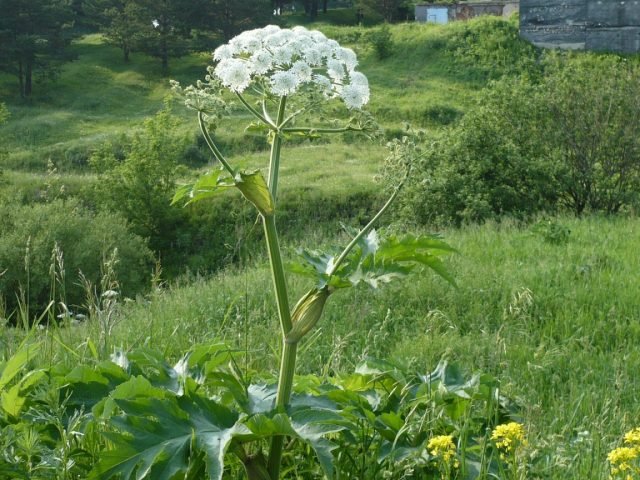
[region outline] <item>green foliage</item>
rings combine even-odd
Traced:
[[[578,214],[588,210],[615,213],[625,206],[634,206],[640,186],[639,140],[640,136],[640,107],[637,103],[640,68],[636,62],[613,56],[551,54],[546,58],[544,75],[536,82],[524,77],[511,79],[507,77],[491,84],[482,94],[477,106],[467,113],[460,122],[445,130],[427,147],[427,152],[419,162],[404,205],[406,215],[427,223],[460,223],[509,216],[528,217],[536,213],[565,207]]]
[[[541,146],[545,142],[551,144],[552,151],[564,169],[563,174],[559,179],[564,203],[578,215],[586,209],[616,213],[622,206],[631,204],[637,201],[640,188],[640,65],[637,61],[616,56],[587,54],[583,55],[550,55],[545,62],[546,72],[537,101],[545,107],[546,137],[536,139]]]
[[[456,367],[442,361],[431,374],[416,373],[398,365],[369,358],[357,367],[355,373],[323,381],[314,375],[297,378],[291,402],[285,411],[275,408],[275,385],[272,378],[251,383],[238,377],[230,367],[241,358],[220,343],[195,346],[173,366],[157,352],[144,348],[113,354],[112,361],[72,367],[62,366],[27,373],[25,360],[35,357],[39,344],[27,343],[0,367],[4,384],[22,386],[18,399],[29,415],[0,417],[1,444],[12,455],[0,456],[0,472],[11,472],[12,478],[52,479],[91,478],[135,478],[172,479],[179,474],[191,478],[223,479],[223,475],[239,475],[242,467],[250,479],[265,478],[256,472],[264,472],[263,458],[250,452],[274,436],[287,435],[292,439],[284,459],[287,474],[315,478],[381,478],[409,468],[435,478],[438,469],[437,460],[425,451],[430,437],[451,432],[471,447],[473,436],[503,420],[510,411],[509,402],[498,393],[498,382],[487,374],[464,378]],[[476,449],[454,452],[464,471],[496,470],[489,457]],[[432,423],[423,421],[427,416],[440,419]]]
[[[389,57],[393,54],[394,48],[391,31],[387,23],[367,34],[367,40],[372,46],[378,59],[383,60]]]
[[[520,38],[518,20],[514,19],[507,20],[492,16],[481,16],[465,22],[457,22],[452,25],[447,42],[447,48],[453,56],[458,67],[468,68],[476,76],[483,79],[496,79],[506,75],[526,74],[535,75],[539,70],[537,63],[539,52],[532,44]]]
[[[75,200],[55,200],[50,203],[25,206],[4,203],[0,209],[0,270],[6,271],[0,278],[0,291],[9,312],[18,307],[19,292],[24,292],[26,302],[32,313],[40,313],[51,302],[63,302],[70,308],[83,305],[85,292],[79,284],[78,271],[94,284],[99,283],[102,260],[116,248],[121,263],[115,268],[123,295],[134,296],[146,287],[151,255],[144,241],[139,237],[131,234],[121,216],[113,213],[102,213],[95,215],[84,208]],[[55,258],[53,251],[59,251],[61,260]],[[51,299],[52,291],[57,293]],[[56,268],[57,278],[53,275]],[[60,311],[56,306],[55,313]]]
[[[0,9],[4,14],[0,18],[0,70],[15,75],[18,79],[19,93],[20,97],[30,97],[33,91],[34,76],[50,77],[55,76],[57,65],[71,59],[65,50],[73,37],[72,24],[73,12],[65,0],[35,0],[27,2],[20,0],[1,0]]]
[[[149,246],[163,257],[169,252],[177,232],[185,219],[180,210],[170,206],[170,200],[175,188],[175,180],[179,172],[178,163],[187,144],[186,138],[182,135],[174,133],[176,121],[168,109],[164,109],[155,116],[144,121],[144,133],[136,133],[127,147],[122,160],[116,157],[113,146],[105,143],[95,151],[90,160],[93,167],[101,176],[99,183],[95,187],[96,197],[98,205],[106,210],[120,212],[130,224],[133,232],[149,240]]]

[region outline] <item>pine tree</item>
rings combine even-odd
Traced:
[[[74,16],[67,0],[0,0],[0,66],[0,70],[17,76],[19,81],[19,92],[22,97],[30,97],[33,91],[33,79],[36,74],[43,77],[54,76],[60,64],[72,58],[66,49],[74,35],[73,24]]]

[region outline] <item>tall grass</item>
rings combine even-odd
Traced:
[[[606,478],[605,454],[625,430],[632,428],[640,414],[636,396],[640,383],[637,372],[640,368],[640,305],[637,294],[640,259],[637,255],[640,221],[636,218],[587,217],[582,219],[562,218],[551,220],[571,230],[566,243],[553,244],[535,228],[507,223],[472,226],[444,232],[446,239],[461,250],[451,266],[458,283],[457,290],[432,275],[420,276],[381,293],[362,290],[336,295],[317,331],[301,347],[300,373],[335,375],[350,371],[365,355],[386,358],[428,372],[443,356],[469,372],[482,371],[500,378],[502,392],[517,403],[522,422],[528,426],[531,444],[536,445],[534,464],[544,478],[585,479]],[[209,279],[195,277],[154,292],[151,296],[121,305],[110,343],[125,350],[142,345],[152,346],[175,358],[194,344],[220,338],[246,353],[243,369],[276,371],[278,338],[272,336],[277,315],[270,299],[269,274],[264,259],[255,265],[228,269]],[[89,345],[99,343],[99,323],[89,322],[64,332],[66,348],[53,348],[49,362],[70,362],[70,349],[90,358]],[[306,281],[295,278],[290,286],[294,294],[304,292]],[[301,239],[289,240],[289,244],[304,245],[312,241],[300,231]]]

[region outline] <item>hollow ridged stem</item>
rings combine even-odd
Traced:
[[[288,298],[284,268],[281,256],[278,236],[275,223],[275,218],[272,214],[267,216],[262,216],[272,276],[280,324],[283,337],[290,331],[292,326]]]
[[[279,172],[279,167],[282,139],[279,131],[275,133],[272,144],[270,159],[268,185],[272,196],[275,202],[276,201]],[[282,96],[280,100],[277,118],[277,126],[279,129],[284,119],[286,103],[286,96]]]

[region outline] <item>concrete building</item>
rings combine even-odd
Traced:
[[[640,0],[520,0],[520,35],[539,46],[572,49],[584,49],[598,51],[612,51],[626,53],[640,52]]]
[[[415,17],[416,21],[423,22],[443,24],[458,20],[464,20],[483,15],[490,15],[507,17],[518,11],[518,1],[485,1],[477,2],[446,4],[431,3],[417,4],[415,7]]]

